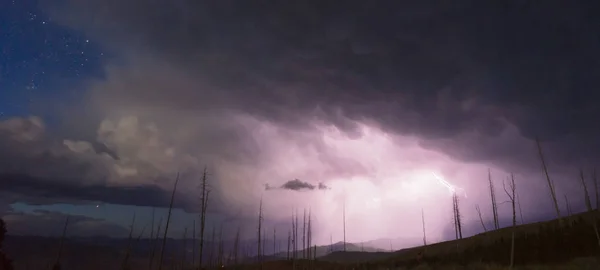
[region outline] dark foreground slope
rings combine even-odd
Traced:
[[[459,240],[443,242],[421,247],[410,248],[392,252],[359,252],[357,245],[347,244],[353,251],[344,252],[340,251],[326,253],[331,247],[317,247],[317,254],[325,254],[315,261],[299,260],[293,263],[280,257],[271,257],[262,264],[262,269],[387,269],[409,269],[417,266],[421,269],[430,269],[423,265],[439,266],[479,264],[481,267],[471,269],[487,269],[482,267],[494,265],[505,266],[509,265],[511,240],[513,229],[509,227],[484,233]],[[532,265],[541,265],[549,269],[548,265],[562,265],[560,269],[600,269],[596,258],[600,253],[600,247],[592,225],[595,221],[600,227],[598,211],[573,215],[564,219],[562,223],[557,220],[521,225],[514,228],[515,236],[515,254],[514,261],[517,266]],[[123,259],[126,243],[119,239],[112,241],[84,241],[70,240],[66,242],[63,254],[63,270],[87,269],[91,270],[118,269]],[[14,260],[16,269],[47,269],[56,260],[58,239],[37,237],[8,236],[4,245],[6,253]],[[131,269],[148,269],[148,243],[142,241],[136,246],[131,259]],[[174,241],[166,247],[165,257],[165,269],[181,269],[180,242]],[[247,263],[225,269],[261,269],[260,265],[249,259]],[[422,261],[417,263],[417,253],[424,253]]]

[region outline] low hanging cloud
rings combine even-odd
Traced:
[[[292,180],[290,180],[286,182],[280,186],[276,188],[272,187],[268,184],[265,185],[265,190],[271,190],[280,189],[296,191],[310,190],[314,190],[316,189],[321,190],[325,190],[330,189],[324,183],[320,183],[316,186],[308,182],[306,182],[296,179]]]

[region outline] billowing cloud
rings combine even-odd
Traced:
[[[377,4],[366,1],[345,1],[343,5],[311,1],[290,1],[261,4],[245,1],[182,1],[150,4],[137,0],[106,1],[92,0],[48,1],[46,9],[61,24],[82,31],[116,55],[117,60],[106,62],[104,77],[87,81],[85,98],[72,107],[73,112],[54,133],[44,128],[43,118],[12,119],[0,124],[1,170],[6,175],[25,175],[33,179],[22,183],[44,183],[44,189],[72,186],[86,190],[121,190],[139,188],[169,191],[176,171],[182,171],[182,198],[189,198],[181,207],[197,208],[198,184],[202,166],[208,166],[213,197],[222,211],[248,217],[256,214],[264,183],[274,179],[318,179],[331,188],[330,192],[272,192],[264,203],[266,217],[275,221],[288,219],[292,209],[312,206],[315,216],[315,238],[326,239],[330,233],[339,231],[339,220],[334,220],[345,200],[350,234],[368,238],[420,234],[420,207],[429,215],[428,231],[439,236],[450,224],[450,200],[447,191],[430,177],[432,170],[470,195],[463,201],[465,220],[476,220],[473,204],[489,205],[485,191],[488,167],[493,169],[493,180],[498,188],[509,172],[516,172],[525,214],[535,216],[536,209],[550,206],[545,185],[533,138],[539,135],[558,191],[578,199],[579,189],[575,184],[577,166],[588,170],[599,161],[598,128],[593,124],[600,114],[595,103],[600,58],[596,49],[599,42],[582,30],[595,28],[595,16],[583,16],[592,9],[565,2],[559,14],[550,1],[527,7],[471,1],[450,4],[425,1],[411,4],[401,1]],[[137,204],[164,204],[165,200],[140,195]],[[96,198],[110,202],[122,199],[107,194]],[[89,134],[72,138],[69,134]],[[405,228],[397,230],[400,220]]]

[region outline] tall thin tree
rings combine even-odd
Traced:
[[[238,226],[235,238],[234,245],[233,257],[234,261],[234,265],[237,265],[238,263],[238,257],[240,241],[240,234],[241,228],[242,227]]]
[[[184,229],[182,244],[182,248],[181,263],[181,268],[184,269],[186,268],[186,262],[187,244],[187,232],[188,228],[186,226]]]
[[[306,253],[307,255],[306,244],[306,209],[303,209],[303,217],[302,236],[302,258],[305,259],[307,258]]]
[[[345,197],[344,195],[343,210],[343,249],[345,253],[346,251],[346,222],[345,205]]]
[[[521,205],[521,202],[518,190],[516,191],[517,193],[516,192],[517,199],[517,203],[519,210],[520,217],[521,221],[521,224],[525,224],[524,221]]]
[[[224,252],[223,233],[223,224],[221,224],[219,232],[219,238],[217,264],[218,262],[217,267],[222,268],[223,268],[224,258]]]
[[[154,236],[155,217],[155,207],[152,208],[151,221],[151,229],[149,239],[150,244],[152,245],[155,243],[153,242]],[[155,255],[151,253],[154,253],[155,251],[154,246],[150,248],[150,258],[151,258]],[[149,270],[151,270],[152,264],[150,261]]]
[[[484,230],[484,232],[487,232],[487,229],[483,220],[482,216],[481,211],[478,205],[475,205],[476,210],[478,214],[481,224]]]
[[[562,218],[558,204],[556,197],[555,187],[553,182],[550,178],[542,150],[541,144],[538,138],[536,137],[535,139],[538,150],[539,157],[542,164],[543,170],[545,174],[547,182],[550,192],[553,203],[557,216],[559,220],[560,224],[563,224]]]
[[[154,259],[156,255],[156,252],[159,241],[159,235],[161,230],[162,222],[162,216],[159,220],[156,233],[152,242],[152,246],[149,261],[149,268],[150,270],[153,269],[153,265]]]
[[[460,211],[458,196],[455,192],[453,195],[454,214],[455,216],[455,223],[456,233],[457,239],[462,239],[462,225]]]
[[[168,229],[170,221],[173,205],[174,200],[178,182],[179,180],[179,173],[178,171],[175,181],[171,198],[165,226],[163,239],[159,260],[158,270],[161,270],[163,265],[163,260],[165,249],[167,238]]]
[[[202,176],[202,182],[201,186],[202,186],[201,206],[200,227],[199,251],[198,262],[198,269],[202,269],[203,264],[204,246],[204,240],[206,224],[206,217],[209,198],[210,190],[208,187],[207,179],[208,177],[208,170],[205,165]]]
[[[132,241],[134,227],[136,216],[135,211],[133,214],[132,222],[130,226],[130,231],[128,237],[128,242],[124,258],[123,259],[121,269],[124,270],[128,269],[128,262],[130,254],[132,244],[133,240]]]
[[[596,169],[594,167],[593,171],[592,176],[594,184],[595,197],[596,209],[598,212],[600,209],[600,203],[599,192],[599,188],[598,181],[596,173]]]
[[[569,216],[570,216],[574,213],[572,213],[570,204],[568,198],[566,194],[564,194],[565,204],[566,209],[568,217]]]
[[[514,254],[515,246],[515,238],[516,222],[517,224],[516,217],[516,186],[515,181],[514,174],[511,173],[509,185],[509,190],[507,190],[506,186],[503,181],[503,187],[505,192],[509,198],[511,203],[512,209],[512,234],[511,239],[510,262],[510,269],[512,269],[514,265],[514,258],[515,252]]]
[[[295,248],[296,242],[295,233],[296,229],[295,222],[295,214],[293,209],[292,212],[292,223],[291,240],[292,250],[291,257],[292,261],[296,259],[295,255],[296,251],[296,246]]]
[[[295,222],[295,238],[294,255],[295,259],[298,259],[299,256],[298,251],[299,239],[298,233],[299,229],[299,221],[298,223],[299,217],[298,210],[296,207]]]
[[[586,182],[585,182],[583,170],[580,170],[580,176],[581,184],[584,190],[584,197],[587,210],[591,213],[593,209]],[[600,248],[600,235],[597,226],[597,222],[596,217],[593,217],[590,223],[592,224],[597,240],[597,241]]]
[[[262,239],[261,235],[262,231],[262,196],[259,203],[258,223],[258,241],[257,248],[258,260],[260,265],[260,269],[262,269],[262,258],[261,245]]]
[[[155,212],[155,207],[152,208],[151,221],[151,227],[150,236],[150,240],[152,239],[154,234]]]
[[[191,265],[194,266],[195,264],[196,240],[196,220],[194,217],[193,221],[192,238],[192,254]]]
[[[307,242],[307,246],[309,250],[308,255],[308,259],[312,258],[311,257],[311,254],[310,249],[312,246],[312,226],[311,213],[311,209],[309,206],[308,217],[308,223]]]
[[[291,237],[291,231],[288,231],[287,249],[287,257],[286,255],[287,260],[290,260],[290,253]]]
[[[64,226],[62,235],[61,236],[57,257],[55,263],[53,267],[53,269],[61,269],[60,265],[60,261],[62,256],[62,253],[68,225],[70,217],[71,216],[67,216]]]
[[[494,229],[499,229],[499,224],[497,208],[497,204],[494,185],[492,180],[491,171],[492,170],[488,169],[488,179],[489,183],[490,195],[492,207],[493,221],[494,225]]]
[[[214,265],[214,261],[215,263],[214,256],[215,251],[216,235],[216,227],[214,223],[212,225],[212,230],[210,246],[209,261],[208,263],[209,267],[215,266]]]
[[[426,246],[427,246],[426,233],[425,224],[424,211],[422,208],[422,219],[423,235],[423,245]]]

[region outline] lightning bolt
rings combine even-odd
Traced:
[[[450,194],[454,194],[458,191],[461,191],[464,195],[466,199],[467,197],[466,191],[464,191],[464,189],[456,187],[445,180],[444,179],[433,172],[431,172],[433,176],[438,182],[449,190]]]

